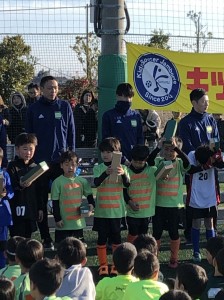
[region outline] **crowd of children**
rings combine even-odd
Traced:
[[[217,216],[217,206],[219,195],[217,191],[216,168],[224,168],[221,150],[202,145],[187,155],[181,150],[182,142],[177,136],[167,140],[165,135],[160,139],[156,148],[151,153],[146,145],[133,145],[131,152],[131,160],[127,166],[119,162],[113,167],[114,154],[122,156],[120,141],[114,137],[106,137],[99,145],[102,162],[93,168],[94,182],[96,189],[96,199],[94,200],[93,193],[89,182],[81,176],[75,176],[78,165],[78,157],[74,151],[66,151],[60,154],[60,166],[64,173],[53,181],[51,188],[51,197],[53,205],[53,214],[55,221],[55,242],[57,246],[57,254],[54,260],[45,258],[43,244],[32,238],[32,233],[37,230],[37,222],[42,222],[44,201],[43,188],[43,180],[37,179],[31,183],[21,179],[36,166],[33,158],[38,141],[33,133],[21,133],[15,138],[16,158],[8,164],[7,170],[0,170],[0,236],[0,299],[30,300],[57,299],[103,299],[107,300],[122,299],[126,300],[143,299],[214,299],[221,296],[224,285],[224,238],[215,236],[213,221]],[[182,189],[184,176],[187,172],[190,178],[187,194],[187,204],[192,223],[193,262],[201,262],[201,256],[199,247],[201,219],[205,221],[207,244],[206,250],[208,262],[214,267],[214,275],[208,276],[202,267],[192,264],[178,264],[178,256],[180,245],[179,226],[181,213],[184,206]],[[84,215],[82,211],[83,197],[87,199],[86,215],[91,216],[94,210],[93,231],[97,232],[96,250],[98,259],[100,280],[96,287],[91,272],[85,265],[87,261],[83,230],[86,226]],[[163,275],[160,271],[158,256],[164,230],[168,231],[170,242],[170,252],[169,267],[177,270],[175,281],[167,279],[163,282]],[[121,232],[122,218],[126,218],[128,227],[127,242],[122,243]],[[112,244],[113,261],[110,268],[107,255],[107,243],[109,239]],[[152,236],[148,235],[148,227],[152,219]],[[168,166],[169,172],[162,173],[163,166]],[[3,152],[0,148],[0,166],[3,158]],[[10,235],[8,240],[8,228]]]
[[[43,245],[35,239],[16,237],[10,238],[7,243],[7,247],[5,252],[9,260],[9,266],[0,270],[0,300],[57,300],[62,299],[67,300],[71,299],[106,300],[139,300],[153,299],[156,300],[194,300],[223,299],[224,283],[224,237],[214,237],[209,240],[206,247],[208,262],[212,264],[214,271],[213,275],[207,275],[205,269],[196,264],[188,263],[183,263],[179,265],[176,271],[176,277],[172,279],[167,278],[162,283],[159,276],[160,270],[160,264],[157,255],[158,250],[156,240],[148,234],[142,234],[137,237],[134,244],[127,242],[122,243],[113,251],[113,263],[118,273],[116,277],[104,277],[95,285],[92,274],[89,268],[85,266],[87,261],[86,250],[83,242],[73,237],[67,237],[59,243],[55,258],[52,259],[44,257]]]

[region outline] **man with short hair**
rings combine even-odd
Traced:
[[[44,214],[42,223],[38,224],[45,249],[49,248],[53,249],[52,240],[49,233],[48,222],[47,209],[48,195],[51,182],[56,178],[62,174],[62,170],[60,167],[59,159],[61,153],[67,150],[75,151],[75,127],[73,115],[71,107],[68,101],[61,100],[57,97],[58,91],[58,81],[52,76],[46,76],[41,79],[40,86],[42,96],[41,96],[39,100],[29,107],[27,112],[26,131],[30,133],[35,133],[38,141],[38,146],[37,146],[34,158],[37,163],[44,161],[48,162],[49,170],[42,176],[43,184],[44,203],[43,212]]]
[[[209,106],[209,98],[207,93],[204,89],[198,88],[191,91],[190,96],[190,100],[192,105],[192,109],[190,113],[180,120],[178,127],[178,136],[182,139],[183,143],[182,151],[188,155],[191,151],[195,151],[198,146],[205,144],[209,144],[209,141],[213,138],[218,138],[219,140],[219,135],[216,121],[212,115],[206,112]],[[191,232],[192,220],[188,213],[188,205],[186,205],[186,226],[184,234],[188,243],[191,239]],[[187,187],[187,191],[189,188],[189,176],[186,176],[185,179]]]

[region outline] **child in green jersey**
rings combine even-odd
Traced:
[[[30,284],[31,290],[31,294],[34,300],[57,300],[61,299],[68,300],[72,298],[67,297],[56,297],[56,293],[60,286],[62,282],[64,274],[64,270],[60,263],[55,260],[45,258],[42,260],[38,261],[34,264],[32,266],[29,272]]]
[[[147,250],[142,250],[135,259],[134,266],[134,275],[140,280],[136,282],[130,282],[126,289],[124,295],[123,300],[137,300],[135,299],[147,300],[149,299],[158,300],[161,295],[168,291],[168,287],[165,284],[158,281],[159,267],[160,269],[159,262],[157,256],[153,254]]]
[[[113,254],[113,259],[114,265],[118,273],[118,276],[111,278],[107,278],[109,277],[104,278],[97,284],[96,289],[96,300],[109,300],[122,299],[127,285],[131,282],[137,281],[136,277],[132,276],[132,272],[134,265],[134,260],[137,254],[135,247],[131,243],[125,242],[127,243],[123,243],[117,247]]]
[[[175,289],[179,290],[183,290],[188,293],[192,300],[201,299],[201,295],[202,295],[206,288],[207,282],[208,280],[206,272],[202,267],[195,264],[188,263],[186,264],[182,264],[177,268],[175,284]]]
[[[14,299],[19,300],[24,299],[29,300],[31,299],[30,286],[29,271],[32,265],[37,261],[42,259],[44,255],[44,251],[43,246],[40,242],[34,239],[25,239],[18,244],[16,251],[16,260],[20,266],[21,268],[21,274],[14,282],[16,290],[16,298]]]
[[[110,237],[112,244],[112,250],[114,251],[121,242],[121,235],[120,231],[121,220],[125,215],[125,208],[123,194],[123,188],[128,187],[129,185],[129,180],[127,167],[123,165],[119,165],[116,170],[111,169],[111,164],[113,155],[113,151],[120,151],[121,147],[119,140],[113,137],[105,138],[100,144],[99,149],[101,152],[102,163],[94,167],[93,171],[94,175],[94,183],[97,188],[96,206],[95,209],[93,230],[98,231],[97,252],[100,266],[99,271],[99,275],[106,276],[109,274],[107,258],[107,254],[106,243],[108,238]],[[118,181],[112,180],[111,182],[109,175],[115,172],[118,176]],[[113,265],[110,272],[111,275],[118,274]]]
[[[91,187],[88,181],[84,178],[75,175],[76,170],[78,163],[78,158],[74,151],[67,151],[63,153],[62,152],[60,160],[61,166],[63,170],[64,174],[55,179],[52,184],[51,191],[51,195],[53,206],[53,213],[55,220],[56,224],[55,237],[55,242],[59,243],[67,237],[72,236],[76,237],[83,241],[83,230],[86,226],[85,220],[81,214],[80,207],[82,203],[82,197],[86,196],[89,204],[89,216],[94,208],[94,201]]]
[[[190,164],[188,159],[186,155],[180,150],[182,146],[182,141],[177,138],[172,138],[171,141],[163,141],[162,153],[163,157],[157,157],[155,160],[155,165],[159,168],[161,164],[165,161],[172,161],[173,168],[168,175],[163,178],[159,178],[157,181],[156,200],[156,204],[155,215],[153,218],[153,235],[157,241],[158,249],[160,248],[162,234],[165,227],[167,227],[170,239],[170,249],[171,251],[169,267],[173,268],[177,268],[178,264],[178,255],[180,243],[179,232],[178,232],[180,212],[184,206],[183,199],[183,190],[182,192],[183,178],[184,174],[190,169]]]
[[[125,192],[125,201],[128,205],[127,206],[127,213],[128,235],[128,242],[133,242],[138,235],[147,233],[150,219],[155,213],[156,182],[156,179],[154,174],[158,167],[152,166],[156,163],[154,161],[156,156],[160,150],[159,147],[161,147],[161,142],[159,142],[158,147],[149,154],[149,147],[142,145],[135,145],[131,151],[131,155],[132,159],[129,171],[130,181],[130,185],[127,190],[127,195]]]
[[[16,251],[18,244],[26,238],[24,238],[19,236],[16,236],[12,237],[8,240],[6,245],[5,256],[7,257],[8,265],[4,268],[0,270],[0,275],[3,275],[13,281],[21,274],[21,269],[19,264],[17,263],[15,259]]]
[[[4,276],[0,276],[0,299],[3,300],[14,300],[15,298],[15,288],[14,284],[11,280]]]

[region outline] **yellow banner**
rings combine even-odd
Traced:
[[[210,101],[209,112],[214,113],[224,113],[224,54],[220,53],[195,53],[177,52],[159,49],[130,43],[126,43],[127,49],[128,75],[128,82],[135,88],[135,95],[133,101],[133,108],[189,112],[192,106],[189,97],[191,90],[198,88],[204,88],[208,93]]]

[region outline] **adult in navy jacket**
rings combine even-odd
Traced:
[[[105,112],[102,119],[102,139],[109,137],[115,137],[119,139],[121,143],[122,152],[123,156],[122,158],[122,162],[128,165],[131,160],[131,149],[137,144],[144,144],[144,139],[143,134],[141,117],[139,113],[135,110],[131,110],[131,106],[132,100],[134,93],[132,86],[128,83],[122,83],[117,86],[116,93],[117,102],[114,108]]]
[[[178,127],[178,136],[182,139],[183,143],[182,150],[188,155],[190,151],[195,151],[197,147],[203,144],[209,144],[210,139],[215,138],[219,139],[219,135],[216,121],[212,115],[207,112],[209,104],[209,98],[206,91],[203,89],[198,88],[193,90],[190,94],[190,100],[193,106],[191,112],[182,119],[180,121]],[[192,221],[191,217],[188,212],[188,206],[186,206],[186,226],[184,234],[187,240],[191,240],[191,225]],[[185,176],[186,180],[187,190],[190,191],[190,187],[189,176]]]
[[[207,94],[204,89],[194,89],[190,94],[190,100],[192,104],[192,109],[190,113],[180,120],[178,127],[179,133],[179,137],[183,140],[183,145],[182,150],[187,154],[192,151],[195,151],[197,147],[203,144],[209,144],[210,139],[215,138],[219,138],[219,135],[216,121],[212,115],[207,112],[209,104],[209,99]]]
[[[34,157],[35,162],[38,163],[45,160],[49,166],[49,170],[42,176],[43,182],[43,190],[45,203],[43,211],[44,215],[43,222],[39,223],[40,234],[45,248],[53,248],[52,240],[51,240],[49,232],[47,216],[47,205],[49,189],[49,183],[62,174],[62,170],[60,167],[60,154],[67,150],[75,150],[75,130],[74,119],[70,104],[66,101],[57,98],[58,90],[58,83],[52,75],[41,78],[40,87],[42,95],[38,101],[28,107],[26,125],[26,131],[30,133],[35,133],[38,141]]]

